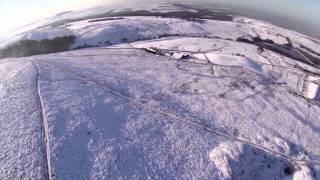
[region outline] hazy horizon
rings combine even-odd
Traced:
[[[123,5],[127,7],[130,4],[140,3],[159,4],[159,2],[154,0],[136,0],[132,1],[122,0],[71,0],[67,1],[59,0],[46,0],[48,1],[32,0],[25,1],[21,0],[11,0],[9,1],[5,1],[0,8],[0,27],[1,25],[0,33],[4,33],[9,32],[13,29],[38,20],[43,18],[52,16],[60,12],[68,11],[72,10],[73,11],[90,8],[97,6],[114,6],[119,8]],[[201,4],[205,3],[210,4],[218,4],[223,6],[232,8],[236,10],[240,9],[263,14],[271,14],[275,16],[281,17],[284,19],[290,19],[291,21],[301,25],[303,23],[302,27],[311,31],[316,31],[315,27],[320,27],[320,5],[320,1],[314,0],[304,0],[306,1],[296,0],[270,1],[260,0],[203,0],[199,1],[195,0],[167,0],[160,3],[191,2],[197,4]]]

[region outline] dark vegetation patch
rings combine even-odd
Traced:
[[[87,48],[100,47],[97,45],[92,45],[85,43],[82,45],[80,45],[73,48],[75,50]],[[110,43],[110,44],[106,42],[105,45],[112,45],[112,43]]]
[[[16,43],[8,46],[2,49],[0,49],[0,58],[15,57],[22,57],[35,55],[53,53],[61,52],[70,50],[71,45],[74,43],[76,37],[74,36],[67,36],[63,37],[59,37],[52,39],[45,39],[40,41],[30,40],[23,40]]]
[[[118,11],[111,10],[97,15],[92,15],[86,16],[79,18],[73,18],[60,20],[55,22],[50,25],[50,27],[55,27],[68,24],[68,23],[90,19],[94,19],[88,22],[106,21],[111,19],[109,18],[119,18],[127,16],[153,16],[169,18],[180,18],[182,19],[201,22],[200,18],[201,19],[207,19],[227,21],[233,21],[233,16],[231,13],[227,13],[223,11],[211,11],[205,8],[199,7],[193,5],[179,4],[173,4],[174,6],[182,8],[187,10],[180,10],[168,12],[162,12],[143,10],[133,10],[129,8]]]
[[[312,49],[303,45],[304,44],[300,44],[300,47],[305,50],[318,56],[320,56],[320,53],[315,51]]]
[[[188,10],[169,12],[153,12],[145,10],[129,11],[122,11],[115,13],[111,14],[114,16],[154,16],[168,18],[179,18],[189,20],[193,20],[197,18],[202,19],[211,19],[216,20],[231,21],[233,20],[233,16],[225,14],[226,13],[216,12],[212,12],[208,10],[203,9],[200,11],[186,11]]]
[[[206,19],[210,19],[228,21],[233,21],[233,16],[222,11],[211,11],[207,9],[191,5],[175,4],[173,5],[187,10],[180,10],[168,12],[162,12],[142,10],[123,9],[122,11],[114,11],[112,10],[98,15],[94,15],[86,16],[79,18],[74,18],[59,20],[51,24],[43,27],[48,27],[67,26],[69,23],[82,20],[93,19],[87,22],[94,22],[123,19],[124,16],[152,16],[170,18],[178,18],[199,23],[202,23]],[[8,46],[0,50],[0,58],[13,57],[19,57],[43,54],[60,52],[70,50],[71,45],[73,44],[76,37],[72,36],[57,38],[50,40],[35,41],[31,40],[23,40],[14,44]],[[74,48],[77,49],[93,47],[98,47],[92,45],[86,44]],[[151,38],[152,39],[174,36],[174,34],[164,34],[157,37]],[[113,42],[108,41],[99,43],[99,46],[106,45],[111,45],[115,43]],[[124,37],[121,41],[124,42],[130,42],[134,41]],[[66,12],[55,15],[60,16],[71,12]],[[151,39],[149,38],[135,39],[134,40],[146,40]],[[176,36],[181,36],[180,34],[176,34]]]
[[[259,37],[248,38],[244,37],[239,37],[241,38],[237,38],[237,41],[251,44],[258,46],[258,48],[261,52],[265,49],[269,50],[282,55],[299,61],[312,66],[320,66],[320,58],[314,56],[310,53],[316,54],[315,52],[310,49],[304,48],[305,50],[301,48],[293,47],[290,40],[289,40],[287,44],[278,44],[268,39],[262,39]]]
[[[107,21],[116,20],[120,20],[125,18],[119,17],[115,17],[117,18],[102,18],[90,20],[88,21],[89,23],[94,22]]]

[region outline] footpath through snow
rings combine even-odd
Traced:
[[[320,179],[320,115],[319,100],[320,94],[319,47],[319,42],[309,37],[259,21],[241,17],[234,18],[234,22],[227,21],[148,17],[127,17],[99,20],[95,19],[72,22],[52,28],[29,31],[24,37],[33,42],[42,41],[44,37],[54,38],[66,35],[76,36],[71,48],[84,48],[71,51],[20,58],[9,58],[0,60],[0,168],[0,179],[30,178],[35,179],[296,179]]]

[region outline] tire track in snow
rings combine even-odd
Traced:
[[[40,68],[38,63],[33,61],[32,61],[37,70],[37,79],[36,77],[37,85],[37,94],[39,101],[39,107],[41,118],[42,129],[41,129],[43,136],[43,144],[44,152],[45,158],[44,156],[45,164],[45,168],[46,170],[45,175],[45,179],[50,180],[51,180],[53,176],[52,174],[50,160],[50,153],[49,134],[49,130],[47,117],[44,100],[41,94],[40,83]]]
[[[40,61],[54,69],[59,70],[76,78],[86,83],[86,84],[95,86],[100,88],[114,95],[133,103],[142,108],[157,113],[161,114],[170,118],[174,121],[178,121],[194,127],[225,138],[240,142],[240,143],[247,144],[274,155],[277,155],[291,162],[294,162],[298,164],[304,164],[316,166],[320,166],[320,162],[311,160],[304,159],[300,159],[293,157],[281,152],[264,146],[260,144],[256,143],[253,142],[248,139],[243,138],[222,132],[218,131],[214,129],[191,120],[186,119],[178,117],[174,114],[169,113],[154,107],[141,103],[137,100],[129,97],[113,90],[107,87],[92,79],[89,79],[83,76],[76,74],[57,65],[55,65],[45,61]]]

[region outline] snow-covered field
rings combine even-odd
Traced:
[[[205,19],[197,20],[171,18],[130,16],[100,20],[84,20],[68,23],[57,27],[32,30],[18,36],[34,41],[72,35],[77,36],[71,51],[18,58],[0,59],[0,179],[204,179],[320,179],[320,109],[319,105],[320,93],[320,72],[317,62],[317,54],[320,50],[319,40],[260,21],[242,17],[235,17],[234,22]],[[260,37],[259,41],[250,43],[253,37]],[[248,39],[247,43],[239,38]],[[261,42],[266,39],[274,41]]]

